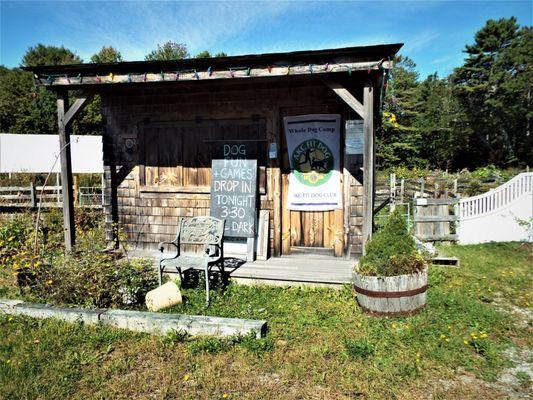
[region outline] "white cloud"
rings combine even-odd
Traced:
[[[187,44],[190,51],[194,54],[204,49],[223,50],[216,45],[232,37],[240,35],[258,23],[275,17],[283,13],[295,10],[306,5],[302,3],[278,2],[192,2],[131,1],[123,2],[63,3],[67,6],[52,9],[62,26],[58,31],[66,46],[77,49],[84,60],[88,60],[102,45],[112,45],[121,51],[126,60],[140,60],[160,43],[170,40]]]
[[[433,65],[438,64],[442,64],[448,62],[457,58],[457,54],[455,53],[451,54],[450,54],[435,58],[430,61],[430,64]]]
[[[439,37],[439,33],[430,31],[426,31],[424,32],[418,33],[407,38],[405,42],[406,44],[403,50],[406,52],[411,53],[416,52],[425,48],[429,46],[433,41]]]

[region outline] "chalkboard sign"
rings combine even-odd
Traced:
[[[265,140],[239,140],[223,139],[221,140],[213,140],[208,142],[212,145],[212,159],[258,159],[262,152],[259,150],[265,146]]]
[[[225,237],[252,238],[255,236],[256,209],[257,193],[257,160],[246,159],[242,158],[231,158],[231,154],[227,154],[225,159],[216,159],[212,160],[211,183],[211,205],[210,210],[211,216],[226,220],[225,227]]]

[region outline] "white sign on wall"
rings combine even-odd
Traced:
[[[345,153],[351,155],[362,155],[364,151],[364,147],[363,120],[347,120],[345,123]]]
[[[284,124],[291,169],[291,173],[289,177],[289,189],[286,207],[291,210],[310,211],[322,211],[342,208],[340,177],[340,114],[312,114],[307,115],[284,117]]]

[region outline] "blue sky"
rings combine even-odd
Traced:
[[[73,1],[63,2],[41,1],[0,1],[0,63],[9,67],[18,66],[26,49],[34,44],[62,45],[73,50],[86,61],[104,45],[111,45],[119,49],[127,61],[140,60],[160,43],[170,40],[186,43],[192,55],[206,49],[212,52],[224,51],[230,55],[314,49],[401,42],[406,43],[401,53],[413,58],[423,79],[429,73],[438,72],[440,76],[446,75],[462,63],[464,44],[473,42],[474,33],[490,18],[516,16],[520,25],[532,25],[532,1],[403,1],[265,2],[226,2],[96,1]]]

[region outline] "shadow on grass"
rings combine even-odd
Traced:
[[[217,266],[210,270],[209,274],[210,290],[224,290],[230,283],[231,274],[233,273],[247,261],[245,260],[234,257],[226,257],[222,260],[224,264],[223,273]],[[185,289],[205,288],[205,275],[203,271],[190,269],[183,272],[181,287]]]

